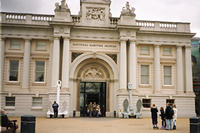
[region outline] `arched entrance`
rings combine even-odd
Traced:
[[[116,97],[115,97],[117,89],[113,89],[118,86],[118,74],[116,65],[112,59],[111,58],[104,54],[96,54],[94,59],[94,55],[86,53],[78,57],[72,64],[70,72],[70,77],[72,80],[70,81],[71,87],[70,91],[72,95],[71,96],[70,104],[71,112],[76,111],[76,116],[87,116],[86,109],[90,101],[93,102],[95,101],[100,104],[101,107],[103,112],[103,116],[110,117],[114,116],[113,115],[114,109],[116,105]]]

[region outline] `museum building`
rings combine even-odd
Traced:
[[[1,96],[1,106],[9,116],[33,115],[38,116],[46,116],[57,96],[57,81],[61,81],[59,109],[64,110],[68,112],[65,117],[83,117],[87,116],[87,105],[91,102],[96,102],[101,106],[102,117],[121,117],[123,110],[123,101],[129,98],[128,83],[132,83],[132,96],[133,110],[136,111],[136,103],[140,98],[142,102],[142,117],[150,117],[150,108],[152,104],[156,104],[157,108],[166,107],[166,103],[176,103],[178,110],[178,117],[189,117],[196,116],[195,111],[195,96],[193,91],[191,53],[191,39],[195,34],[190,31],[190,23],[178,22],[150,21],[136,19],[135,9],[125,2],[119,17],[112,17],[110,10],[111,0],[80,0],[80,10],[78,15],[72,15],[65,0],[61,0],[61,4],[55,3],[54,15],[31,14],[2,12],[1,15],[1,23],[2,28],[1,35],[1,74],[0,78]]]

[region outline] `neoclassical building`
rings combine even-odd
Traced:
[[[128,83],[132,83],[132,96],[133,110],[136,111],[136,103],[138,99],[142,99],[142,117],[150,117],[150,106],[155,103],[158,108],[165,107],[167,102],[176,103],[178,110],[178,117],[190,117],[195,116],[195,96],[193,91],[192,76],[191,51],[191,39],[195,34],[190,32],[190,23],[176,22],[151,21],[137,20],[134,7],[130,7],[128,2],[124,3],[125,7],[122,7],[121,14],[118,18],[112,17],[110,10],[111,0],[80,0],[80,11],[78,15],[72,15],[65,1],[61,0],[61,4],[55,3],[55,15],[30,14],[2,12],[1,51],[1,77],[0,81],[1,91],[1,103],[2,107],[9,116],[20,116],[25,114],[39,116],[46,116],[48,110],[52,102],[56,100],[57,90],[57,82],[59,79],[62,83],[60,91],[60,109],[64,109],[68,112],[67,117],[71,117],[74,115],[82,117],[87,116],[86,108],[89,102],[97,102],[101,107],[103,117],[120,117],[123,110],[123,101],[129,98]],[[66,104],[64,108],[64,100]]]

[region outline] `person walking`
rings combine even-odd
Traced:
[[[161,129],[165,129],[166,128],[166,124],[165,117],[164,108],[162,106],[160,109],[160,114],[162,122],[162,126]]]
[[[54,118],[57,118],[58,116],[58,110],[59,106],[56,102],[55,100],[54,103],[53,102],[52,107],[54,111]]]
[[[93,106],[91,101],[90,103],[87,107],[87,111],[89,112],[89,117],[91,117],[93,112]]]
[[[94,102],[93,107],[93,116],[95,117],[97,115],[96,106],[97,108],[96,102]]]
[[[167,108],[165,110],[166,126],[166,130],[172,130],[173,116],[174,113],[173,112],[172,106],[171,108],[168,102],[167,104]]]
[[[96,117],[99,117],[100,111],[100,107],[97,103],[96,111],[97,115]]]
[[[173,120],[173,129],[176,130],[176,126],[177,116],[177,109],[175,104],[173,104],[173,109],[174,113]]]
[[[151,115],[153,127],[153,129],[158,129],[157,124],[157,114],[158,110],[156,106],[155,105],[154,103],[151,108]]]

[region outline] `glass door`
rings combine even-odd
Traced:
[[[89,114],[87,112],[87,107],[90,103],[90,102],[94,103],[95,102],[100,105],[102,115],[101,116],[105,117],[106,107],[106,83],[104,82],[81,82],[80,93],[80,116],[83,117],[89,116]]]

